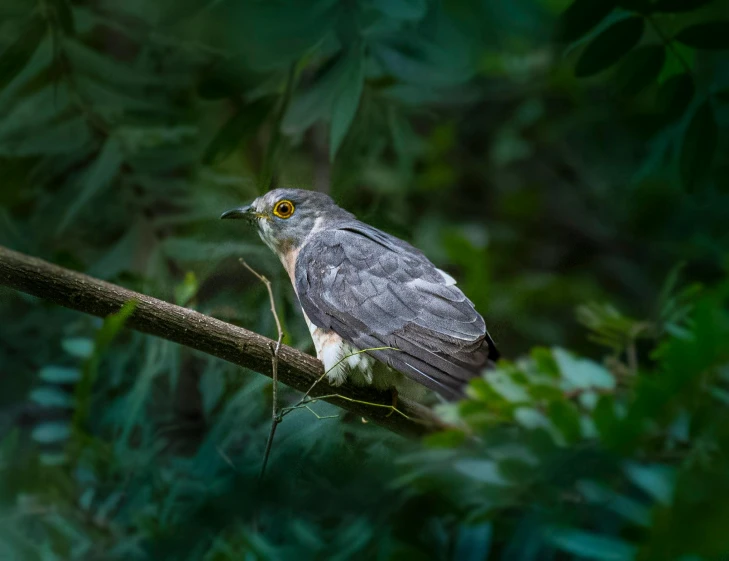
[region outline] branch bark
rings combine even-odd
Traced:
[[[276,342],[255,333],[192,310],[175,305],[50,263],[0,246],[0,284],[74,310],[101,317],[117,312],[128,301],[135,300],[138,304],[127,322],[126,327],[175,342],[271,377],[272,373],[271,348]],[[324,382],[315,385],[310,397],[329,396],[335,393],[342,397],[326,397],[327,401],[403,436],[419,436],[444,427],[427,407],[403,398],[399,399],[397,408],[402,414],[385,407],[391,403],[391,394],[348,384],[335,388]],[[306,392],[323,374],[323,364],[313,357],[282,344],[278,356],[278,379],[283,383],[301,392]],[[370,403],[382,404],[378,408]]]

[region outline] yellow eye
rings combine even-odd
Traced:
[[[292,216],[295,210],[294,204],[289,200],[279,200],[275,205],[273,211],[274,215],[282,219],[286,219]]]

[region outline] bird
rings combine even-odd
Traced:
[[[318,359],[323,363],[329,384],[337,387],[345,382],[393,391],[393,402],[399,394],[419,401],[430,389],[447,401],[460,400],[469,381],[494,365],[500,355],[482,317],[451,276],[437,267],[419,250],[407,242],[363,222],[341,207],[326,193],[295,188],[275,188],[247,204],[224,212],[220,219],[242,219],[256,225],[260,238],[277,255],[290,279],[311,335]]]

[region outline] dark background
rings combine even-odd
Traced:
[[[0,244],[276,337],[264,286],[238,263],[240,257],[271,279],[289,345],[314,352],[288,279],[276,259],[244,224],[218,221],[221,212],[249,201],[273,185],[324,190],[363,220],[410,241],[455,278],[483,315],[507,362],[473,386],[469,399],[443,412],[467,427],[411,443],[320,402],[309,410],[289,414],[280,426],[264,484],[256,483],[270,421],[270,380],[172,344],[122,329],[108,349],[94,343],[102,322],[0,287],[0,558],[26,560],[167,559],[219,561],[230,559],[727,559],[729,511],[726,275],[729,262],[729,3],[719,0],[485,0],[183,0],[0,0]],[[285,404],[298,397],[284,390]]]

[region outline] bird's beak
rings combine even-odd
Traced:
[[[251,205],[247,205],[242,207],[232,209],[225,212],[220,216],[220,219],[244,219],[252,221],[256,218],[256,213]]]

